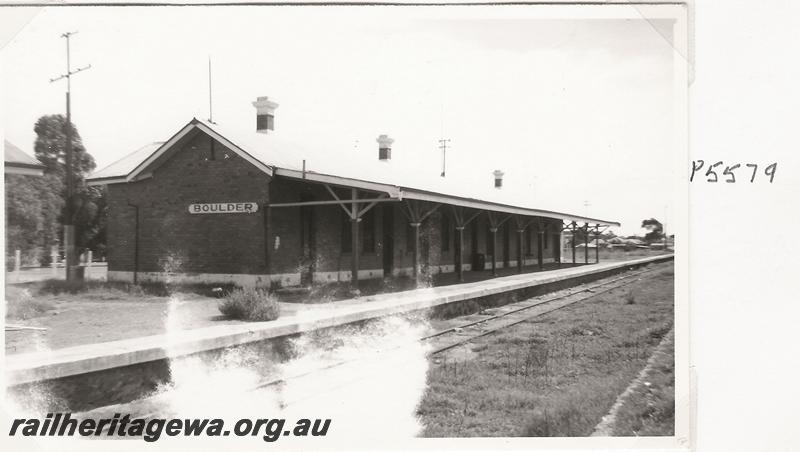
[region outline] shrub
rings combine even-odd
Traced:
[[[279,305],[276,297],[267,290],[255,288],[235,288],[226,295],[224,300],[219,305],[219,309],[222,314],[230,318],[241,320],[258,321],[268,321],[277,319],[279,316]]]

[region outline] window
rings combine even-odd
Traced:
[[[342,226],[341,249],[341,253],[348,253],[352,252],[352,241],[351,220],[349,216],[342,211]]]
[[[361,231],[363,235],[362,242],[362,253],[375,253],[375,221],[374,216],[375,208],[368,210],[362,217],[361,222]]]
[[[451,227],[449,218],[444,212],[441,216],[441,251],[446,252],[450,251],[450,243],[451,239],[450,237]]]

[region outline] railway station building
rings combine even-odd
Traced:
[[[106,185],[108,198],[107,255],[109,280],[136,282],[165,280],[192,283],[224,283],[275,287],[306,286],[313,283],[348,282],[357,292],[359,279],[413,277],[453,272],[462,280],[465,271],[493,271],[511,267],[521,272],[531,265],[541,268],[547,263],[576,262],[574,243],[571,256],[562,256],[562,231],[582,229],[587,235],[619,223],[465,196],[456,189],[440,189],[440,185],[406,184],[402,174],[393,174],[391,165],[393,140],[391,135],[376,135],[371,161],[384,165],[380,171],[369,171],[357,162],[358,174],[340,174],[307,167],[303,148],[283,140],[275,130],[276,103],[264,96],[255,100],[255,127],[249,131],[234,130],[206,120],[192,119],[164,142],[151,143],[91,175],[87,180],[92,185]],[[492,187],[502,196],[503,172],[496,170]],[[577,261],[588,261],[588,252]]]

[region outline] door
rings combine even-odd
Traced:
[[[390,205],[381,206],[382,212],[382,230],[383,234],[382,243],[383,273],[384,277],[391,277],[393,272],[394,244],[394,208]]]

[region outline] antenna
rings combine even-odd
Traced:
[[[212,92],[212,65],[210,56],[209,54],[208,61],[208,84],[209,106],[209,116],[208,121],[214,125],[213,116]]]
[[[91,68],[91,64],[75,70],[71,70],[70,51],[70,37],[78,32],[65,32],[60,36],[66,40],[66,54],[67,58],[66,73],[49,80],[52,83],[63,79],[67,79],[66,103],[65,144],[66,186],[66,193],[64,223],[64,240],[66,271],[66,278],[70,281],[76,280],[77,273],[73,271],[76,264],[74,217],[74,188],[72,136],[71,111],[71,76]]]
[[[441,177],[445,177],[446,171],[446,150],[448,145],[447,144],[452,140],[448,139],[442,139],[438,140],[440,144],[439,148],[442,150],[442,168]]]

